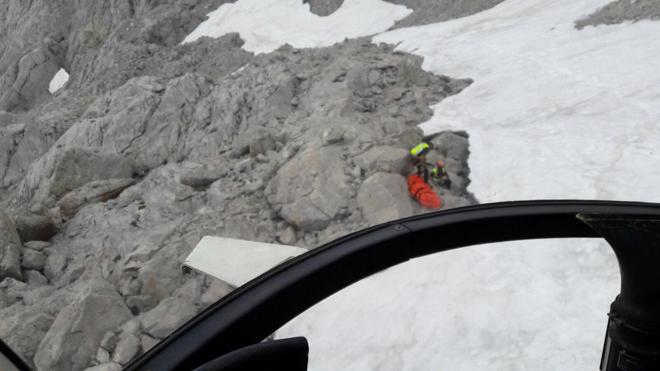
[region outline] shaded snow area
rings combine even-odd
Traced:
[[[69,74],[68,73],[65,69],[61,68],[60,68],[49,83],[49,89],[48,89],[51,94],[55,93],[57,91],[65,85],[69,78]]]
[[[203,36],[218,37],[231,32],[238,32],[245,41],[244,49],[257,53],[268,53],[287,43],[297,48],[329,46],[345,39],[371,35],[388,29],[398,20],[407,16],[413,11],[403,6],[394,5],[380,0],[345,0],[340,8],[329,16],[321,17],[310,12],[309,4],[303,4],[301,0],[242,0],[232,4],[224,4],[215,11],[208,14],[209,19],[201,24],[184,39],[183,43],[188,43],[196,40]]]
[[[509,0],[487,11],[451,22],[398,30],[375,37],[375,42],[400,43],[399,49],[423,56],[425,70],[475,80],[464,92],[446,99],[434,107],[435,117],[422,125],[427,133],[449,129],[466,130],[470,135],[471,190],[481,202],[527,199],[570,198],[660,201],[659,174],[660,119],[660,23],[647,21],[630,24],[575,29],[573,23],[609,3],[604,0],[573,1]],[[582,240],[552,241],[486,245],[413,261],[374,276],[324,301],[284,327],[277,336],[307,335],[311,348],[311,370],[476,370],[592,370],[598,368],[609,305],[620,288],[615,256],[603,242]]]

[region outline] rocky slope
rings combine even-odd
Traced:
[[[628,21],[636,22],[644,19],[651,20],[656,20],[660,19],[660,2],[653,0],[617,0],[608,4],[596,12],[583,19],[575,22],[575,27],[581,29],[588,26],[619,24]]]
[[[405,6],[413,10],[413,13],[398,22],[392,27],[392,29],[430,24],[467,16],[486,10],[500,3],[505,0],[436,0],[432,1],[426,0],[383,0],[391,3]],[[331,14],[339,8],[344,0],[303,0],[303,3],[310,3],[310,10],[314,13],[321,16],[327,16]]]
[[[423,139],[416,125],[431,117],[430,105],[467,87],[471,81],[430,74],[421,70],[421,59],[363,39],[352,40],[323,49],[296,49],[285,46],[272,53],[255,56],[240,49],[242,42],[235,34],[179,46],[179,41],[222,1],[176,1],[81,2],[59,1],[7,2],[0,11],[0,173],[0,281],[0,336],[38,370],[82,370],[95,364],[111,371],[145,350],[232,288],[194,273],[181,273],[181,261],[205,234],[314,247],[345,234],[383,221],[425,212],[407,196],[404,174],[407,149]],[[476,202],[468,192],[468,134],[445,132],[429,139],[436,145],[430,159],[444,157],[454,184],[451,190],[440,190],[447,208]],[[63,89],[52,95],[45,90],[51,77],[62,66],[72,75]]]

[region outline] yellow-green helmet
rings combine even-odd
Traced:
[[[424,155],[429,152],[430,148],[430,147],[427,143],[423,142],[422,142],[410,150],[410,154],[417,157]]]

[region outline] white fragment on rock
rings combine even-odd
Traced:
[[[67,83],[69,78],[69,74],[64,68],[60,68],[50,82],[49,87],[49,92],[52,94],[56,92],[60,89]]]
[[[308,251],[299,247],[233,239],[217,237],[205,236],[185,260],[184,265],[221,280],[236,287],[240,286],[288,259]]]

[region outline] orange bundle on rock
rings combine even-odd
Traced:
[[[416,199],[422,206],[431,209],[439,209],[442,203],[440,198],[433,190],[430,185],[425,182],[422,177],[416,174],[412,174],[408,176],[407,181],[409,191],[412,197]]]

